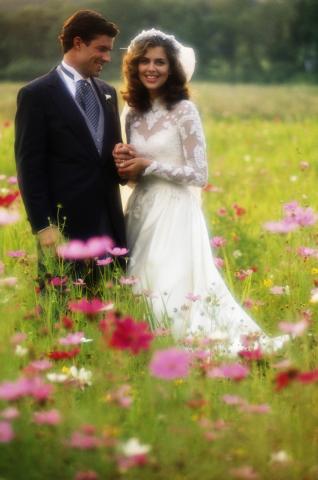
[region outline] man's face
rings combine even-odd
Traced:
[[[110,62],[111,58],[110,53],[113,47],[114,39],[106,35],[98,35],[88,44],[84,43],[80,37],[76,37],[74,40],[74,45],[76,52],[76,61],[79,72],[85,77],[89,77],[91,76],[98,77],[102,70],[104,64]]]

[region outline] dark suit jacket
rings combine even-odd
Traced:
[[[110,235],[118,246],[125,245],[124,221],[119,190],[120,178],[117,173],[112,154],[113,147],[121,139],[116,90],[99,79],[92,79],[104,111],[105,121],[104,141],[102,155],[99,154],[85,121],[75,102],[57,71],[53,70],[46,75],[33,81],[21,89],[18,95],[15,149],[19,185],[29,220],[34,233],[53,223],[58,224],[68,238],[84,239],[98,235]],[[112,96],[106,101],[106,95]]]

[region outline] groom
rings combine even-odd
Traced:
[[[119,28],[96,12],[89,10],[80,10],[65,21],[59,38],[64,52],[63,61],[48,74],[31,82],[20,90],[17,103],[15,151],[19,185],[29,221],[42,252],[53,249],[60,240],[60,233],[71,239],[86,239],[90,237],[106,235],[112,237],[116,246],[126,246],[124,222],[119,190],[119,183],[124,181],[118,175],[111,152],[117,142],[121,142],[121,136],[116,93],[114,88],[98,79],[104,65],[110,61],[110,53]]]

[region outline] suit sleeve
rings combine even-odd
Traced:
[[[30,224],[34,233],[50,225],[50,219],[52,216],[49,199],[48,175],[47,162],[47,127],[39,93],[27,88],[22,88],[19,93],[17,100],[17,110],[15,122],[15,152],[18,180],[22,197]]]

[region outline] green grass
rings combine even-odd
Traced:
[[[250,298],[261,303],[251,310],[251,314],[267,332],[277,334],[279,321],[297,321],[304,310],[312,310],[311,336],[304,336],[290,343],[283,352],[258,364],[253,364],[248,378],[240,382],[208,378],[196,367],[188,378],[171,382],[160,381],[149,374],[148,365],[153,352],[172,344],[170,337],[157,337],[150,350],[134,356],[124,351],[109,350],[103,342],[95,320],[89,321],[79,314],[74,316],[76,330],[83,330],[92,343],[84,344],[78,358],[55,363],[52,371],[59,372],[73,364],[93,371],[92,385],[82,389],[55,384],[55,392],[48,405],[37,405],[26,399],[19,402],[20,417],[12,422],[16,437],[10,444],[0,444],[0,478],[8,480],[33,479],[73,479],[79,470],[95,470],[101,478],[141,480],[217,480],[241,478],[231,470],[244,466],[252,466],[260,479],[291,480],[316,480],[318,474],[317,385],[302,385],[296,382],[279,392],[275,391],[274,380],[277,371],[273,366],[277,360],[289,359],[293,366],[303,371],[317,369],[317,305],[310,303],[310,292],[318,278],[318,259],[304,260],[297,255],[298,246],[316,247],[318,242],[317,226],[307,227],[284,236],[267,234],[262,227],[265,221],[281,218],[282,204],[294,200],[317,211],[318,88],[304,86],[272,87],[195,84],[192,91],[203,117],[208,147],[210,182],[221,190],[203,193],[203,205],[211,235],[222,235],[228,242],[217,255],[228,261],[223,274],[238,299]],[[79,294],[74,285],[64,300],[52,289],[45,299],[40,300],[35,290],[36,262],[34,239],[24,218],[19,223],[0,229],[0,258],[6,267],[0,278],[15,276],[19,279],[16,288],[0,288],[0,376],[2,380],[16,380],[30,360],[41,358],[58,345],[56,340],[66,332],[56,328],[66,300]],[[0,88],[0,174],[13,175],[15,171],[13,153],[13,126],[4,126],[3,122],[13,119],[16,84],[2,84]],[[120,474],[116,465],[117,444],[134,436],[152,447],[147,465]],[[113,287],[104,286],[98,293],[104,300],[113,300],[119,310],[141,320],[146,313],[144,301],[132,296],[129,287],[121,287],[115,277]],[[78,451],[65,445],[72,433],[85,424],[94,424],[98,435],[105,439],[105,445],[95,451]],[[272,412],[265,414],[241,412],[221,401],[224,394],[240,395],[252,404],[269,404]],[[32,422],[33,411],[58,408],[64,421],[57,427],[39,426]],[[127,383],[132,387],[133,404],[126,410],[110,401],[112,389]],[[27,332],[27,356],[15,356],[10,339],[15,332]],[[275,296],[269,292],[269,284],[289,286],[291,295]],[[253,266],[258,270],[242,282],[235,277],[235,272]],[[27,258],[11,259],[6,252],[18,249],[27,250]],[[272,460],[272,455],[281,451],[288,453],[288,461],[279,463]],[[232,215],[235,202],[247,211],[240,218]],[[32,316],[33,308],[41,302],[43,309],[41,316]],[[302,171],[299,163],[307,161],[310,167]],[[227,216],[217,215],[220,208],[227,208]],[[223,419],[224,429],[212,424]],[[7,186],[5,178],[0,185],[4,194]],[[8,405],[0,402],[0,411]]]

